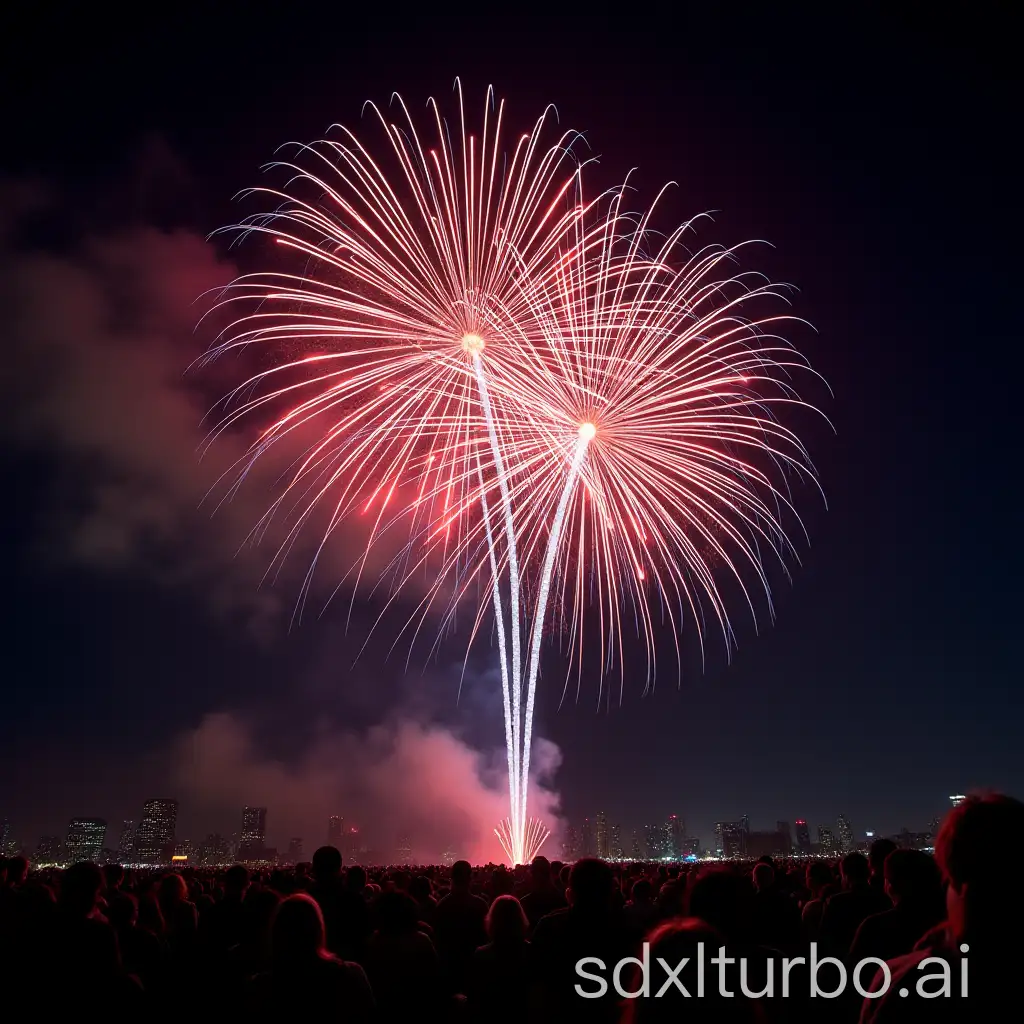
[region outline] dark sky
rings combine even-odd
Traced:
[[[924,828],[953,792],[990,787],[1023,794],[1015,636],[1021,611],[1016,392],[1020,328],[1010,289],[1019,269],[1019,166],[1013,153],[1021,95],[1007,21],[978,3],[965,21],[886,16],[690,16],[486,13],[471,17],[325,14],[290,3],[275,15],[189,16],[180,4],[152,22],[53,16],[6,34],[0,238],[5,318],[2,544],[7,568],[3,713],[0,717],[0,813],[26,843],[77,814],[136,817],[145,797],[180,796],[183,834],[235,830],[242,802],[268,803],[271,840],[320,835],[325,810],[335,808],[384,835],[408,826],[413,805],[447,800],[443,830],[464,835],[458,816],[488,798],[471,759],[500,743],[500,711],[485,645],[477,650],[458,705],[458,636],[420,676],[376,641],[351,669],[376,609],[360,601],[347,637],[342,603],[287,632],[296,581],[256,592],[267,553],[234,552],[268,491],[212,520],[198,506],[212,475],[195,457],[204,397],[182,374],[204,345],[192,300],[231,277],[230,254],[202,240],[237,214],[231,201],[282,141],[318,138],[332,122],[358,123],[364,99],[448,97],[456,75],[475,98],[492,82],[525,128],[552,101],[564,125],[584,129],[609,185],[634,167],[649,199],[665,179],[680,183],[667,211],[679,218],[715,210],[714,241],[770,240],[756,267],[799,286],[796,311],[817,328],[796,339],[836,393],[815,395],[836,427],[812,424],[806,436],[829,502],[800,497],[812,544],[777,598],[777,623],[757,634],[742,620],[733,664],[718,654],[647,696],[627,684],[623,703],[599,704],[596,684],[560,708],[560,655],[549,655],[537,727],[562,753],[552,784],[570,821],[601,809],[628,828],[679,812],[706,843],[714,820],[749,814],[755,826],[804,817],[814,826],[846,813],[858,831]],[[424,760],[443,766],[435,792],[417,788]]]

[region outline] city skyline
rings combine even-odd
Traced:
[[[244,805],[239,812],[240,829],[206,833],[205,838],[192,839],[177,831],[180,804],[174,799],[154,798],[145,802],[138,829],[131,819],[122,819],[117,844],[104,841],[114,837],[105,818],[73,816],[62,831],[43,834],[34,842],[16,835],[10,819],[3,818],[4,849],[12,852],[17,848],[31,857],[42,851],[82,849],[88,854],[80,859],[93,859],[102,848],[131,863],[168,863],[172,849],[182,862],[191,861],[203,845],[232,860],[257,862],[268,852],[272,859],[308,857],[322,844],[337,847],[347,864],[370,852],[384,863],[411,863],[417,850],[416,838],[406,829],[392,837],[367,835],[341,815],[328,815],[319,837],[314,827],[302,836],[290,835],[279,842],[268,841],[269,807]],[[889,830],[872,827],[855,828],[844,813],[814,822],[799,818],[777,819],[773,830],[746,816],[718,821],[703,834],[688,828],[684,815],[669,814],[660,822],[633,823],[613,820],[601,810],[576,822],[562,819],[562,826],[541,852],[550,859],[591,855],[614,860],[640,857],[681,859],[701,852],[730,856],[767,853],[781,856],[786,849],[796,854],[829,851],[838,856],[864,846],[878,836],[922,844],[935,835],[942,815]],[[946,798],[947,807],[954,807],[966,797],[959,793]],[[458,844],[447,843],[444,850],[456,850]],[[435,850],[434,862],[444,859]]]

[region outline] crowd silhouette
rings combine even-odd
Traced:
[[[386,869],[345,866],[335,847],[321,847],[307,866],[251,873],[245,866],[165,872],[80,863],[61,871],[32,871],[23,857],[0,862],[0,987],[7,1005],[49,1017],[71,1012],[81,1019],[137,1011],[153,1022],[232,1014],[242,1021],[320,1020],[354,1022],[650,1022],[690,1020],[717,1024],[828,1020],[884,1024],[1016,1016],[1015,960],[1024,942],[1024,889],[1012,868],[1014,855],[1024,847],[1024,805],[1006,796],[971,797],[950,812],[937,837],[935,856],[878,839],[867,854],[849,853],[838,862],[763,859],[755,864],[610,864],[590,857],[568,865],[538,857],[526,868],[454,866]],[[604,988],[580,975],[580,962],[604,964]],[[858,978],[863,995],[848,981],[863,961]],[[782,959],[791,961],[783,984]],[[720,953],[721,965],[703,963]]]

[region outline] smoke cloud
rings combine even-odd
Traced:
[[[392,858],[399,837],[409,837],[416,861],[437,863],[446,850],[475,863],[498,862],[505,858],[492,829],[509,811],[503,749],[486,758],[446,729],[398,717],[365,733],[326,732],[314,736],[298,759],[285,762],[262,754],[254,726],[235,714],[219,713],[207,715],[195,730],[180,738],[175,748],[176,785],[199,821],[240,821],[243,805],[268,807],[268,844],[283,848],[291,837],[303,837],[307,856],[326,841],[327,817],[338,814],[360,831],[360,843],[386,861]],[[556,831],[545,852],[557,850],[558,796],[548,787],[561,759],[558,748],[540,739],[534,746],[535,771],[530,794],[531,811]]]

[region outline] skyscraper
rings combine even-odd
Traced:
[[[572,861],[577,859],[580,846],[579,833],[575,827],[570,826],[566,829],[564,841],[562,845],[563,855],[567,861]]]
[[[648,825],[644,827],[644,841],[646,849],[646,858],[653,860],[660,859],[665,856],[665,841],[664,830],[661,826],[653,825]]]
[[[135,835],[135,823],[131,820],[123,820],[118,843],[117,854],[118,862],[123,865],[130,863],[134,849]]]
[[[723,822],[716,824],[716,848],[720,843],[720,852],[722,856],[730,858],[744,855],[746,851],[746,840],[747,830],[744,826],[744,820],[739,821]]]
[[[676,815],[670,815],[666,824],[666,848],[665,855],[677,860],[682,857],[686,836],[685,820]]]
[[[144,804],[143,815],[136,833],[133,855],[134,863],[153,864],[169,863],[173,853],[178,805],[177,801],[172,799],[151,799]]]
[[[303,841],[301,837],[293,837],[289,840],[288,851],[288,862],[293,863],[297,863],[301,861],[303,856]]]
[[[617,824],[612,824],[609,828],[609,855],[612,860],[618,861],[623,859],[623,852],[621,834],[621,826]]]
[[[825,856],[834,856],[838,848],[834,834],[831,828],[824,826],[818,826],[818,841],[819,853]]]
[[[594,856],[594,842],[593,829],[589,819],[584,819],[580,834],[580,856],[585,857],[590,857]]]
[[[329,817],[328,821],[327,840],[327,845],[335,847],[344,854],[344,820],[342,816],[334,815]]]
[[[777,821],[776,830],[779,834],[784,836],[789,850],[792,850],[792,831],[789,821]]]
[[[640,839],[637,830],[633,828],[631,838],[631,847],[630,854],[633,860],[640,860],[642,856]]]
[[[60,849],[60,837],[50,835],[40,837],[34,859],[37,866],[44,866],[51,865],[57,860]]]
[[[65,852],[68,863],[76,863],[82,861],[97,861],[103,846],[107,825],[105,820],[97,818],[73,818],[69,823],[65,841]]]
[[[398,864],[406,866],[412,864],[412,850],[411,841],[408,835],[403,835],[398,837],[396,845],[396,859]]]
[[[811,853],[811,843],[809,830],[805,819],[796,819],[795,826],[796,843],[798,852],[805,855]]]
[[[596,833],[597,857],[604,859],[609,859],[609,853],[608,830],[606,816],[603,811],[599,811],[596,818]]]
[[[841,852],[845,854],[853,851],[856,847],[853,830],[851,824],[845,816],[840,814],[837,819],[838,842]]]
[[[243,816],[242,827],[240,835],[238,856],[241,861],[253,861],[261,859],[265,848],[266,821],[267,809],[263,807],[256,807],[246,806],[243,810]]]

